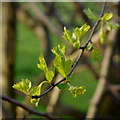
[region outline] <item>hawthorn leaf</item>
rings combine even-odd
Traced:
[[[53,59],[53,64],[56,68],[59,73],[64,77],[68,76],[67,75],[70,71],[72,65],[72,61],[70,59],[66,60],[65,59],[64,57],[60,56],[56,56],[54,60]]]
[[[51,50],[55,55],[59,55],[64,56],[66,50],[66,46],[63,44],[59,45],[61,44],[58,45],[52,49]]]
[[[47,71],[45,76],[46,78],[49,82],[50,83],[52,81],[55,74],[55,67],[51,67],[49,71]]]
[[[100,50],[98,48],[94,47],[94,49],[92,51],[92,56],[94,60],[98,60],[98,61],[102,60],[103,56],[101,54]]]
[[[58,88],[62,90],[66,90],[70,87],[69,86],[67,83],[64,83],[57,85]]]
[[[84,94],[86,91],[85,87],[83,86],[78,87],[70,86],[68,90],[71,92],[74,97],[76,97],[78,95]]]
[[[109,31],[113,29],[120,29],[120,24],[114,23],[107,23],[107,28]]]
[[[101,27],[100,30],[100,43],[103,44],[105,43],[105,35],[103,27]]]
[[[13,88],[18,90],[26,94],[27,95],[29,95],[29,91],[32,85],[31,81],[27,79],[21,79],[23,80],[13,85]]]
[[[41,63],[37,64],[38,68],[44,71],[44,72],[48,71],[47,64],[42,53],[41,54],[39,58],[39,62]]]
[[[63,38],[71,43],[73,43],[72,40],[72,33],[68,30],[67,30],[65,26],[64,29]]]
[[[110,21],[108,20],[112,19],[113,15],[113,13],[106,13],[106,15],[105,13],[101,19],[103,21]]]
[[[86,9],[85,8],[84,12],[87,16],[89,19],[96,20],[98,19],[98,16],[97,16],[92,12],[90,8]]]

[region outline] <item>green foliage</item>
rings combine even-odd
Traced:
[[[26,79],[22,79],[22,81],[17,83],[13,85],[13,88],[18,90],[28,95],[29,95],[29,91],[31,87],[31,85],[32,85],[30,80]]]
[[[39,62],[41,63],[37,64],[38,68],[44,71],[44,72],[48,71],[46,62],[42,53],[41,54],[39,58]]]
[[[110,21],[108,20],[112,19],[113,15],[112,13],[106,13],[106,15],[105,13],[101,19],[103,21]]]
[[[113,29],[120,29],[120,24],[114,23],[107,23],[107,28],[109,31]]]
[[[77,95],[84,94],[86,91],[85,87],[83,86],[78,87],[70,86],[68,90],[72,93],[75,98]]]
[[[64,77],[68,76],[67,75],[70,71],[72,64],[72,62],[69,58],[67,61],[64,57],[59,55],[58,57],[57,55],[53,61],[53,64],[56,68],[59,73]]]
[[[98,16],[97,16],[92,12],[90,8],[86,9],[85,8],[84,12],[87,16],[89,19],[96,20],[98,19]]]
[[[101,23],[100,34],[100,43],[103,44],[105,43],[105,35],[103,25],[103,23]]]
[[[55,74],[55,68],[54,67],[50,67],[50,70],[46,72],[45,78],[46,76],[46,78],[49,82],[50,84],[51,82],[52,81]]]
[[[64,27],[64,36],[63,34],[64,39],[70,42],[71,44],[72,42],[72,45],[76,48],[80,48],[81,43],[81,39],[84,34],[90,29],[90,26],[86,24],[85,23],[82,27],[78,28],[78,27],[73,30],[73,32],[70,32],[70,31],[65,28],[67,27]]]
[[[63,44],[60,45],[60,44],[56,47],[55,47],[52,49],[51,50],[56,56],[61,55],[59,56],[64,56],[66,49],[65,45]]]
[[[93,59],[98,61],[102,60],[103,56],[101,54],[100,50],[94,46],[93,50],[92,51],[92,55]]]
[[[63,83],[56,86],[58,87],[58,88],[62,90],[68,90],[69,86],[67,83]]]
[[[42,70],[45,74],[46,80],[40,83],[38,86],[32,87],[32,84],[30,80],[26,79],[22,79],[22,81],[17,83],[13,85],[13,89],[14,88],[24,93],[30,97],[35,96],[39,96],[41,93],[42,84],[47,83],[51,85],[51,83],[55,75],[55,70],[57,70],[59,74],[61,74],[66,80],[65,82],[58,85],[57,86],[59,89],[64,90],[69,90],[73,95],[75,97],[78,95],[84,94],[86,91],[85,87],[83,86],[78,87],[72,86],[70,85],[71,77],[72,77],[70,72],[72,68],[72,63],[71,59],[66,59],[65,54],[66,50],[66,46],[64,44],[60,44],[58,45],[52,49],[51,50],[55,56],[54,60],[53,61],[53,66],[49,68],[48,69],[47,64],[44,57],[42,53],[40,55],[39,60],[39,64],[37,64],[38,68]],[[81,44],[82,40],[82,37],[89,31],[90,27],[89,25],[85,24],[79,28],[77,26],[71,33],[71,31],[66,29],[66,27],[64,27],[64,31],[63,35],[64,39],[71,43],[73,46],[74,47],[80,49]],[[107,25],[108,29],[110,30],[113,28],[118,29],[116,28],[120,28],[120,26],[119,24],[109,23],[108,22],[113,16],[113,14],[111,13],[105,13],[101,19],[100,38],[100,43],[103,44],[105,43],[105,40],[104,25],[108,24]],[[96,60],[101,60],[102,58],[102,56],[100,50],[91,42],[93,41],[87,41],[89,42],[85,49],[87,50],[91,50],[92,48],[92,57]],[[95,20],[99,18],[88,8],[89,9],[84,10],[85,14],[91,19]],[[40,100],[40,98],[31,98],[31,103],[35,105],[37,107]]]

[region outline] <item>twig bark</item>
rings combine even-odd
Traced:
[[[9,102],[22,108],[30,113],[40,116],[46,117],[47,118],[51,120],[55,120],[55,118],[54,118],[48,114],[47,113],[43,113],[32,109],[21,103],[9,97],[5,96],[0,96],[0,100],[1,99],[5,101]]]

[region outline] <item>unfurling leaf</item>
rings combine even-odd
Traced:
[[[87,16],[89,18],[93,20],[97,20],[99,18],[90,10],[92,9],[87,8],[89,9],[85,9],[84,12]]]
[[[50,83],[52,81],[55,74],[55,68],[53,67],[51,67],[49,71],[47,71],[45,76],[46,78],[49,82]]]
[[[56,55],[59,55],[64,56],[64,54],[66,50],[66,48],[64,44],[59,45],[61,44],[59,44],[56,48],[55,46],[53,49],[50,50]]]
[[[94,47],[94,49],[92,51],[92,56],[94,60],[102,60],[103,56],[102,57],[101,53],[98,48]]]
[[[58,88],[62,90],[66,90],[70,87],[69,86],[67,83],[64,83],[57,85]]]
[[[103,27],[101,27],[100,32],[100,43],[103,44],[105,43],[105,36]]]
[[[68,76],[67,75],[70,71],[72,65],[72,61],[70,59],[66,60],[65,59],[64,57],[60,56],[56,56],[54,60],[53,59],[53,64],[56,68],[59,73],[64,77]]]
[[[64,36],[63,34],[64,39],[70,42],[71,44],[72,42],[72,45],[76,48],[80,48],[81,43],[81,39],[84,34],[90,29],[90,26],[86,24],[85,24],[79,28],[78,27],[73,30],[73,33],[66,29],[66,27],[64,27]]]
[[[103,21],[110,21],[108,20],[112,19],[113,15],[112,13],[106,13],[106,15],[105,13],[101,19]]]
[[[40,83],[40,85],[35,87],[30,90],[30,92],[31,96],[40,95],[41,93],[41,88],[44,83],[48,83],[48,81],[44,81]],[[31,98],[31,103],[35,105],[36,106],[38,106],[38,104],[40,100],[40,98],[37,99],[33,98],[32,100]]]
[[[113,29],[120,29],[120,24],[114,23],[107,23],[107,28],[109,31]]]
[[[22,79],[22,81],[17,83],[13,85],[13,89],[14,88],[28,95],[29,95],[29,91],[31,87],[31,85],[32,85],[30,80],[26,79]]]
[[[48,71],[46,62],[42,53],[41,54],[39,58],[39,62],[41,63],[37,64],[38,68],[44,71],[44,72]]]
[[[72,93],[75,98],[77,95],[84,94],[86,91],[85,87],[83,86],[78,87],[70,86],[68,90]]]
[[[93,48],[93,44],[91,43],[90,42],[86,48],[87,51],[88,49],[88,51],[92,49]]]

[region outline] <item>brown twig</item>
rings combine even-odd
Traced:
[[[55,120],[55,118],[54,118],[48,114],[47,113],[43,113],[32,109],[21,103],[11,98],[6,96],[1,96],[0,94],[0,99],[1,99],[5,101],[9,102],[22,108],[30,113],[40,116],[46,117],[47,118],[51,120]]]

